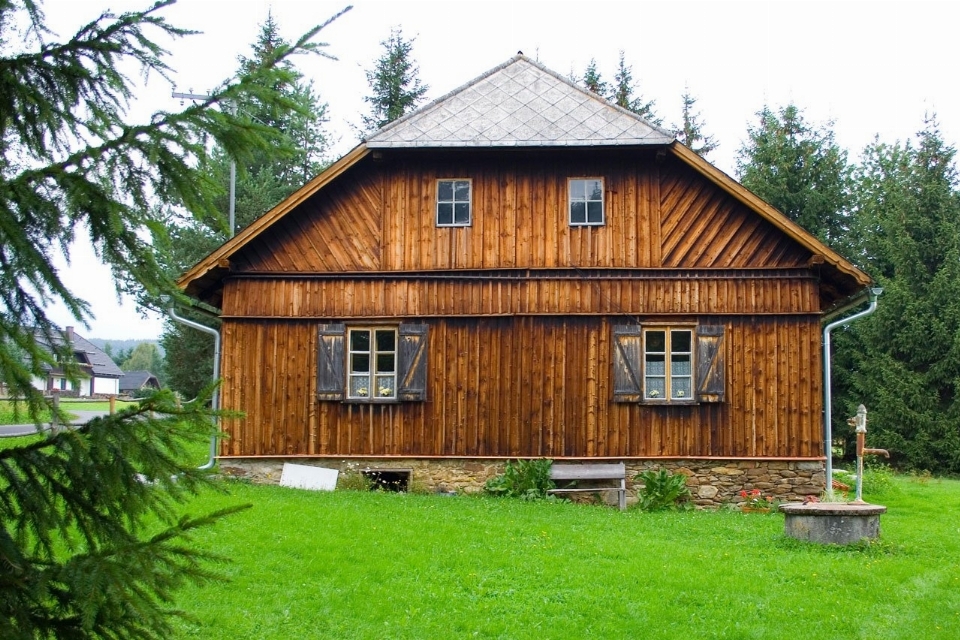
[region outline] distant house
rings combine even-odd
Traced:
[[[142,390],[151,389],[159,389],[160,385],[157,377],[148,371],[130,371],[124,373],[119,382],[119,389],[121,394],[130,395]]]
[[[59,391],[66,395],[82,397],[118,395],[120,391],[119,382],[124,373],[107,354],[75,332],[73,327],[67,326],[61,335],[58,344],[68,343],[72,348],[74,360],[80,371],[80,378],[73,383],[69,380],[63,367],[45,366],[46,374],[45,378],[34,378],[33,383],[34,388],[44,391]],[[41,344],[46,342],[41,338]]]
[[[188,295],[221,309],[223,406],[244,414],[225,421],[220,467],[266,476],[284,459],[343,469],[393,470],[428,486],[476,489],[510,458],[623,461],[631,473],[662,466],[685,474],[699,504],[723,503],[742,489],[758,488],[784,498],[820,493],[824,486],[822,320],[828,312],[847,310],[864,301],[871,277],[662,130],[521,55],[379,131],[193,267],[178,282]]]

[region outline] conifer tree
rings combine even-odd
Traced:
[[[294,45],[278,49],[248,75],[218,87],[207,100],[176,112],[159,112],[142,124],[127,123],[126,107],[133,96],[132,71],[161,76],[169,71],[159,39],[189,35],[160,15],[170,0],[116,16],[105,12],[62,43],[46,29],[41,3],[35,0],[1,1],[0,94],[0,381],[22,399],[35,422],[46,401],[30,382],[49,365],[73,358],[58,329],[45,314],[47,305],[60,300],[80,323],[90,317],[89,305],[63,284],[53,263],[54,253],[66,251],[79,234],[86,234],[114,273],[117,286],[154,296],[164,293],[179,296],[172,275],[160,268],[155,256],[156,244],[166,238],[165,211],[176,208],[204,218],[216,215],[209,183],[197,169],[206,161],[208,143],[217,142],[242,162],[278,141],[275,130],[215,107],[258,99],[267,104],[288,102],[274,87],[292,79],[281,63],[295,52],[315,52],[320,45],[310,42],[323,25],[310,30]],[[202,475],[186,458],[184,444],[211,433],[208,387],[197,401],[178,408],[169,393],[157,394],[132,410],[0,450],[0,638],[166,638],[173,632],[169,622],[175,589],[186,581],[211,579],[202,554],[184,540],[191,531],[218,518],[223,512],[200,518],[178,518],[177,506],[201,485]],[[21,38],[7,38],[12,24],[26,27]]]
[[[955,149],[944,142],[935,118],[928,118],[916,144],[870,144],[854,176],[856,200],[854,223],[861,262],[884,290],[875,313],[849,328],[855,341],[848,351],[849,382],[841,406],[849,416],[861,402],[869,408],[871,441],[892,451],[896,462],[907,467],[951,474],[960,473],[960,199]]]
[[[597,66],[595,59],[591,59],[584,73],[582,81],[584,88],[604,98],[608,97],[608,87],[606,82],[602,78]]]
[[[682,123],[674,126],[678,131],[677,140],[704,158],[719,146],[712,135],[704,135],[700,112],[693,111],[697,100],[690,92],[687,87],[682,96]]]
[[[400,27],[394,27],[388,38],[380,43],[384,51],[372,69],[367,71],[366,76],[371,89],[371,95],[364,97],[370,108],[370,113],[362,117],[363,126],[366,132],[373,132],[394,121],[413,110],[422,102],[429,87],[421,82],[419,75],[419,68],[412,56],[414,39],[406,40]]]
[[[737,171],[742,184],[830,246],[847,255],[845,243],[848,239],[849,185],[850,168],[847,162],[847,153],[836,144],[830,123],[822,127],[813,127],[806,122],[800,109],[791,104],[776,112],[765,106],[757,115],[760,122],[748,128],[748,139],[738,152]]]
[[[266,102],[256,96],[237,106],[238,117],[271,129],[278,141],[268,149],[255,151],[245,162],[238,163],[235,193],[235,228],[239,231],[275,206],[325,167],[329,143],[323,127],[327,107],[288,58],[280,62],[285,77],[269,86],[285,100]],[[178,216],[172,211],[167,219],[168,237],[158,245],[162,266],[175,278],[230,237],[224,223],[229,210],[229,180],[230,156],[223,147],[216,147],[202,173],[217,189],[213,200],[217,215],[204,218]],[[167,322],[161,340],[164,350],[164,381],[187,398],[193,398],[209,383],[213,368],[213,342],[208,335],[177,323]],[[239,56],[237,76],[243,78],[256,71],[264,62],[289,45],[281,36],[279,23],[268,13],[248,56]],[[185,310],[182,315],[208,325],[218,325],[217,319]]]
[[[641,95],[634,96],[635,86],[632,74],[632,67],[625,64],[625,53],[622,49],[619,53],[618,68],[614,78],[614,85],[609,99],[617,105],[634,113],[651,123],[658,125],[662,124],[662,119],[655,114],[654,110],[655,100],[646,101]]]

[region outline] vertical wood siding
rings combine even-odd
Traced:
[[[224,456],[280,455],[515,456],[575,457],[580,456],[819,456],[822,444],[820,429],[819,322],[816,316],[734,318],[705,316],[696,319],[702,324],[726,325],[727,399],[724,403],[668,407],[613,402],[612,326],[624,323],[624,317],[546,318],[531,317],[440,319],[429,321],[428,401],[381,405],[355,404],[317,400],[316,387],[318,323],[295,321],[228,321],[224,323],[224,408],[244,411],[245,418],[225,420]]]
[[[810,253],[676,158],[658,158],[645,151],[596,153],[582,150],[524,154],[454,153],[409,154],[402,162],[364,160],[268,229],[230,260],[234,272],[287,272],[416,271],[458,269],[562,268],[740,268],[804,266]],[[567,179],[590,176],[604,178],[606,223],[601,226],[570,226],[568,219]],[[444,178],[469,178],[472,185],[472,221],[469,227],[436,227],[436,180]]]

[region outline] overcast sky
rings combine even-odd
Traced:
[[[884,142],[904,141],[922,128],[925,113],[936,113],[946,140],[954,146],[960,139],[960,93],[954,72],[960,4],[948,2],[777,2],[682,1],[584,2],[533,1],[361,2],[317,36],[337,61],[316,57],[297,59],[298,66],[329,105],[329,130],[337,141],[333,156],[343,155],[358,142],[356,132],[368,87],[364,73],[378,57],[392,26],[402,26],[405,35],[415,39],[414,55],[432,100],[460,86],[521,51],[562,75],[581,74],[592,57],[605,78],[611,81],[622,49],[642,97],[656,100],[655,110],[668,127],[680,120],[680,98],[686,86],[697,99],[707,133],[714,135],[722,146],[709,158],[721,169],[735,176],[736,155],[759,108],[798,104],[811,124],[833,122],[837,140],[854,158],[876,135]],[[284,37],[292,40],[349,4],[312,0],[181,0],[162,12],[175,25],[203,32],[168,44],[177,91],[207,92],[236,71],[238,55],[248,53],[262,23],[271,9]],[[156,338],[163,328],[156,317],[141,319],[131,305],[119,306],[107,273],[86,247],[75,247],[71,267],[64,267],[67,284],[93,304],[96,320],[80,334],[100,338]],[[45,0],[49,25],[64,39],[107,8],[116,13],[148,6],[151,0]],[[131,109],[131,120],[146,120],[151,110],[177,108],[166,80],[151,76]],[[75,324],[63,311],[52,310],[52,317],[62,325]]]

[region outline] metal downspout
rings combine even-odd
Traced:
[[[831,342],[830,335],[833,329],[846,325],[871,314],[876,310],[878,297],[882,292],[882,288],[874,287],[869,289],[869,304],[868,308],[853,315],[828,324],[823,328],[823,367],[824,389],[824,442],[826,461],[826,493],[829,499],[833,494],[832,439],[832,415]]]
[[[214,357],[212,378],[214,382],[218,381],[220,376],[220,350],[221,340],[219,331],[209,327],[177,315],[172,304],[168,308],[168,314],[175,321],[200,331],[210,334],[214,337]],[[218,431],[218,416],[212,416],[213,432],[211,436],[208,461],[197,469],[201,470],[208,470],[213,468],[216,462]],[[216,389],[213,395],[211,404],[215,413],[220,407],[220,390]]]

